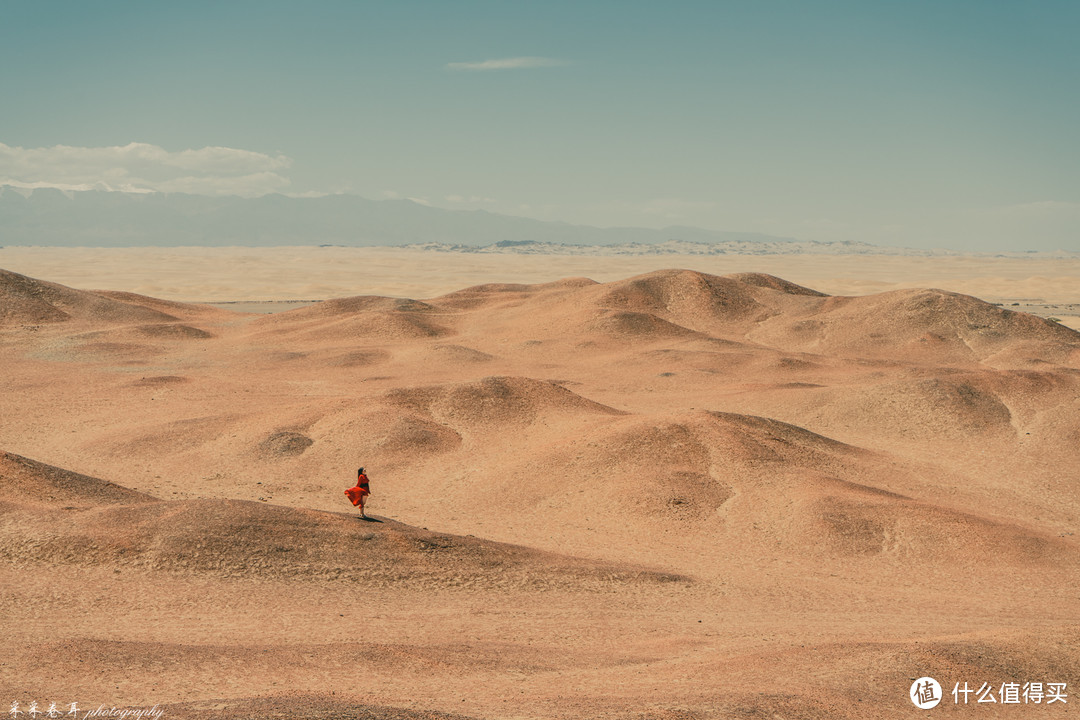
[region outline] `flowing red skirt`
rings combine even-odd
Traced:
[[[370,491],[362,488],[358,486],[354,486],[345,490],[345,494],[354,506],[359,506],[365,496],[369,495]]]

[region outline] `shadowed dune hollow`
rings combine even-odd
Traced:
[[[945,691],[939,713],[1018,718],[1010,701],[962,708],[951,693],[954,685],[1066,687],[1070,696],[1025,709],[1035,717],[1064,717],[1080,699],[1080,604],[1080,332],[943,289],[904,290],[857,297],[830,296],[768,275],[663,270],[606,284],[576,277],[539,285],[490,283],[423,300],[357,294],[267,316],[117,292],[80,290],[0,270],[0,577],[5,661],[0,667],[0,700],[159,707],[176,718],[900,718],[919,713],[907,696],[913,679],[933,675]],[[343,495],[362,465],[373,483],[365,522]]]

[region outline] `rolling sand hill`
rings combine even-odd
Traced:
[[[486,284],[416,301],[361,293],[271,315],[244,314],[119,292],[79,290],[0,271],[0,577],[3,637],[0,696],[26,704],[160,706],[177,718],[582,718],[653,719],[917,717],[907,693],[915,677],[935,676],[946,691],[939,715],[1066,717],[1080,700],[1080,480],[1080,334],[1060,324],[943,290],[905,289],[864,296],[832,296],[768,275],[663,270],[602,284],[580,277],[539,284]],[[952,687],[1066,682],[1069,703],[954,705]],[[342,493],[362,464],[372,477],[371,522],[360,521]]]
[[[37,280],[4,270],[0,270],[0,323],[4,327],[61,322],[77,319],[85,320],[95,324],[127,324],[143,321],[169,321],[178,320],[174,316],[140,303],[140,296],[124,293],[114,298],[104,294],[77,290],[57,284]],[[165,303],[147,298],[152,304],[161,305]]]

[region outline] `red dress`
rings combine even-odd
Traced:
[[[356,486],[349,488],[344,491],[349,500],[356,506],[360,506],[365,496],[370,495],[369,485],[369,481],[366,474],[360,474]]]

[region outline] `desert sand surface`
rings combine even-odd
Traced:
[[[341,247],[262,259],[249,249],[198,261],[194,251],[88,250],[78,271],[33,248],[0,249],[0,529],[0,700],[159,709],[176,718],[557,719],[922,718],[907,696],[915,678],[936,677],[945,697],[931,713],[952,717],[1067,718],[1080,702],[1080,334],[1065,325],[993,302],[1080,303],[1076,264],[1065,260],[909,258],[701,258],[711,269],[657,269],[658,258],[419,257],[406,250],[369,250],[354,267]],[[268,315],[180,301],[326,300]],[[343,495],[361,464],[372,478],[371,522],[362,521]],[[996,702],[953,703],[953,687],[989,688]],[[1044,696],[1004,703],[1012,684],[1043,683]]]
[[[440,252],[409,248],[373,247],[188,247],[76,248],[0,246],[0,268],[84,289],[107,288],[190,302],[321,300],[364,293],[411,298],[432,297],[473,285],[497,282],[541,283],[564,277],[585,276],[604,283],[667,267],[680,267],[720,275],[742,272],[766,272],[833,295],[869,294],[888,290],[939,287],[993,301],[1080,304],[1080,257],[1037,254],[1014,256],[964,255],[735,255],[609,255]]]

